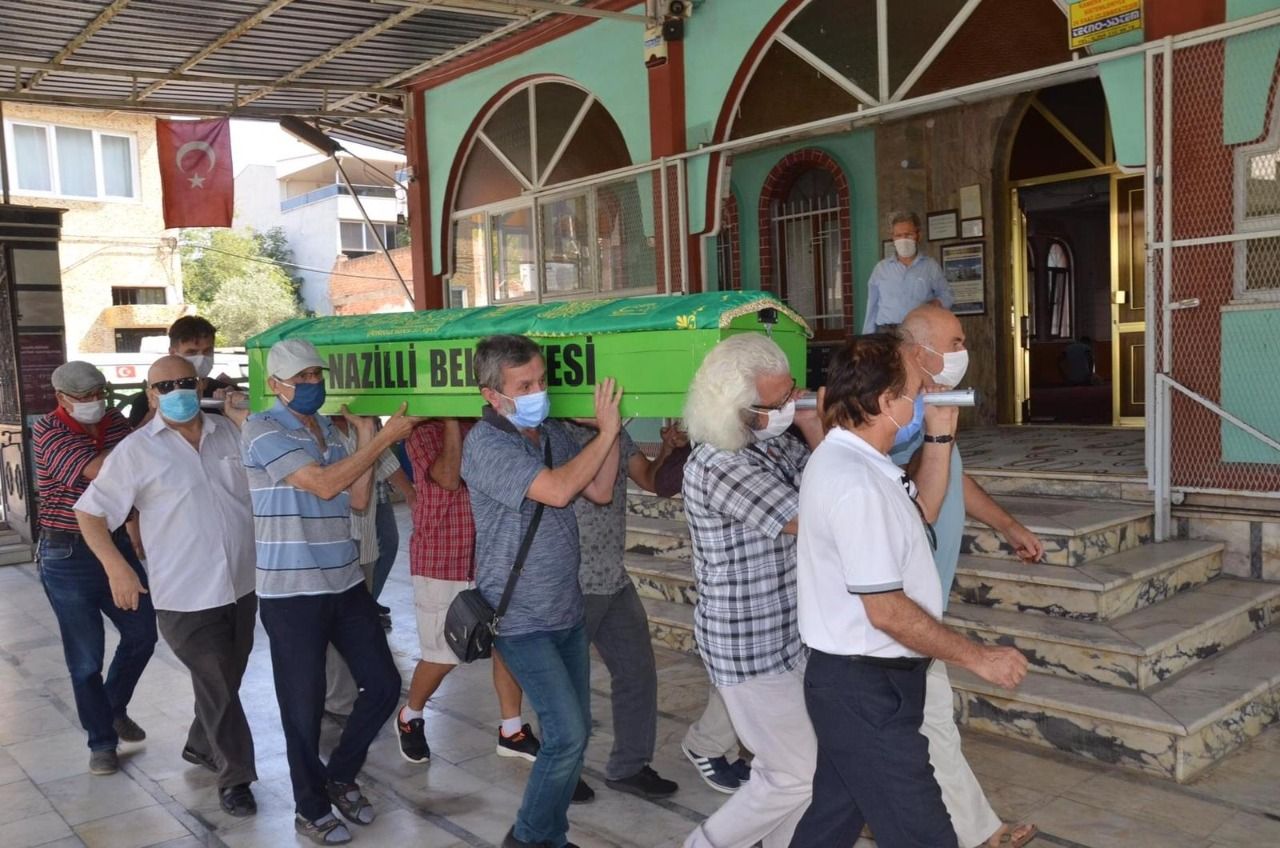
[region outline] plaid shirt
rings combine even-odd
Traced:
[[[60,407],[36,421],[32,427],[32,447],[39,500],[39,523],[42,529],[80,533],[73,507],[91,482],[81,475],[84,469],[103,449],[114,447],[131,433],[130,426],[116,409],[108,409],[98,425],[98,437],[91,436],[85,427],[73,419]]]
[[[430,421],[415,428],[405,444],[412,468],[417,496],[413,513],[413,529],[410,545],[411,575],[453,581],[472,581],[474,576],[475,526],[467,487],[463,482],[457,490],[449,491],[431,480],[430,467],[443,448],[444,440],[444,422]],[[463,440],[473,425],[470,421],[461,424]]]
[[[695,581],[699,597],[694,616],[696,642],[714,685],[732,685],[759,675],[783,672],[797,666],[803,652],[796,619],[796,536],[781,531],[798,513],[800,477],[809,455],[808,447],[788,433],[730,453],[704,444],[695,447],[684,469],[683,498],[691,532]]]

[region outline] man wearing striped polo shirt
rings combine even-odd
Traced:
[[[278,397],[271,410],[251,416],[242,431],[242,448],[253,504],[257,559],[257,586],[261,618],[268,637],[296,808],[295,830],[320,845],[343,844],[352,838],[346,826],[333,815],[332,804],[353,824],[368,825],[375,813],[355,781],[371,743],[397,704],[401,681],[379,620],[378,609],[365,584],[350,524],[350,510],[366,508],[371,499],[372,469],[382,452],[405,437],[420,420],[397,413],[377,432],[373,418],[347,417],[357,436],[357,451],[348,455],[327,418],[317,414],[325,401],[324,364],[312,343],[299,339],[278,341],[267,354],[267,388]],[[325,656],[330,643],[344,657],[360,690],[338,744],[325,765],[319,757],[319,736],[325,689]]]

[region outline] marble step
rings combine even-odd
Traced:
[[[626,551],[631,553],[671,559],[688,560],[691,556],[691,548],[689,528],[685,521],[631,515],[627,516],[625,547]]]
[[[1280,585],[1224,576],[1110,621],[1081,621],[952,603],[945,620],[972,637],[988,643],[1016,646],[1029,658],[1032,671],[1074,679],[1140,690],[1148,689],[1280,621]]]
[[[1017,739],[1112,765],[1187,782],[1280,718],[1280,629],[1273,628],[1255,635],[1151,690],[1137,691],[1077,681],[1049,675],[1029,675],[1015,692],[1000,689],[960,669],[950,669],[959,722],[970,729]]]
[[[696,653],[693,626],[694,606],[649,598],[641,598],[647,614],[652,641],[656,644],[686,653]]]
[[[1044,563],[1052,565],[1075,566],[1145,544],[1153,539],[1153,511],[1151,506],[1092,500],[1013,495],[996,497],[997,502],[1020,522],[1038,535],[1045,545]],[[970,518],[964,530],[961,552],[988,557],[1017,559],[1012,549],[994,530]]]
[[[7,528],[0,528],[0,546],[18,543],[22,540],[21,535],[15,531]]]
[[[1144,477],[1098,474],[1078,474],[1067,472],[1035,472],[965,467],[965,472],[993,496],[1016,495],[1060,497],[1079,499],[1152,503],[1153,497]]]
[[[693,606],[697,600],[697,593],[694,582],[691,564],[687,561],[626,552],[624,556],[624,565],[639,595],[644,598]]]
[[[20,542],[5,544],[0,544],[0,565],[21,564],[32,562],[34,558],[34,550],[31,545]]]
[[[1001,610],[1033,613],[1083,621],[1107,621],[1170,598],[1177,593],[1209,581],[1221,571],[1223,543],[1194,540],[1183,540],[1148,544],[1072,567],[1022,563],[1010,560],[961,555],[951,596],[954,601]]]

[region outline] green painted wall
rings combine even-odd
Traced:
[[[1145,162],[1146,149],[1145,128],[1145,56],[1133,55],[1102,63],[1099,67],[1099,74],[1108,108],[1116,158],[1120,164],[1128,166],[1142,166]]]
[[[793,151],[805,148],[814,148],[824,151],[839,163],[849,181],[855,310],[855,326],[861,326],[866,300],[866,281],[879,257],[880,245],[877,218],[878,207],[875,152],[875,130],[868,128],[807,143],[798,142],[734,157],[731,174],[732,189],[738,201],[742,284],[744,289],[760,289],[759,228],[758,207],[765,179],[780,160]],[[708,285],[713,285],[717,266],[713,250],[707,250]]]
[[[612,115],[623,135],[634,163],[647,162],[651,158],[647,72],[642,63],[643,28],[638,23],[603,19],[555,41],[425,92],[426,137],[431,205],[433,273],[441,272],[440,222],[444,216],[443,202],[449,175],[468,127],[489,100],[512,81],[532,76],[552,75],[566,77],[588,89]],[[643,3],[630,10],[642,13]]]
[[[1276,370],[1280,359],[1280,306],[1269,308],[1225,311],[1222,315],[1221,398],[1223,408],[1273,438],[1280,441],[1280,373]],[[1224,421],[1221,426],[1224,461],[1233,462],[1258,462],[1280,464],[1280,454],[1233,425]]]
[[[1224,61],[1223,144],[1233,144],[1253,141],[1266,133],[1265,119],[1270,88],[1280,53],[1280,26],[1273,26],[1229,38],[1226,44]],[[1229,22],[1280,8],[1280,0],[1227,0],[1226,17]]]

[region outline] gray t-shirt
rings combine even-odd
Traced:
[[[463,443],[461,475],[467,485],[476,529],[475,580],[480,593],[494,608],[498,605],[521,542],[537,505],[525,496],[531,484],[545,466],[542,445],[535,446],[502,417],[486,407],[483,419],[472,428]],[[572,506],[561,508],[546,506],[499,632],[505,636],[569,629],[583,620],[583,603],[578,581],[579,557],[578,526]],[[579,452],[579,446],[558,421],[549,420],[539,427],[540,438],[550,440],[553,467],[565,464]]]
[[[581,556],[579,580],[583,594],[596,595],[612,595],[626,586],[629,580],[624,564],[626,521],[626,493],[629,461],[638,449],[624,429],[620,433],[620,468],[614,485],[612,501],[606,505],[596,505],[581,495],[574,501],[574,508],[578,521]],[[597,436],[597,430],[567,422],[565,426],[581,447]]]

